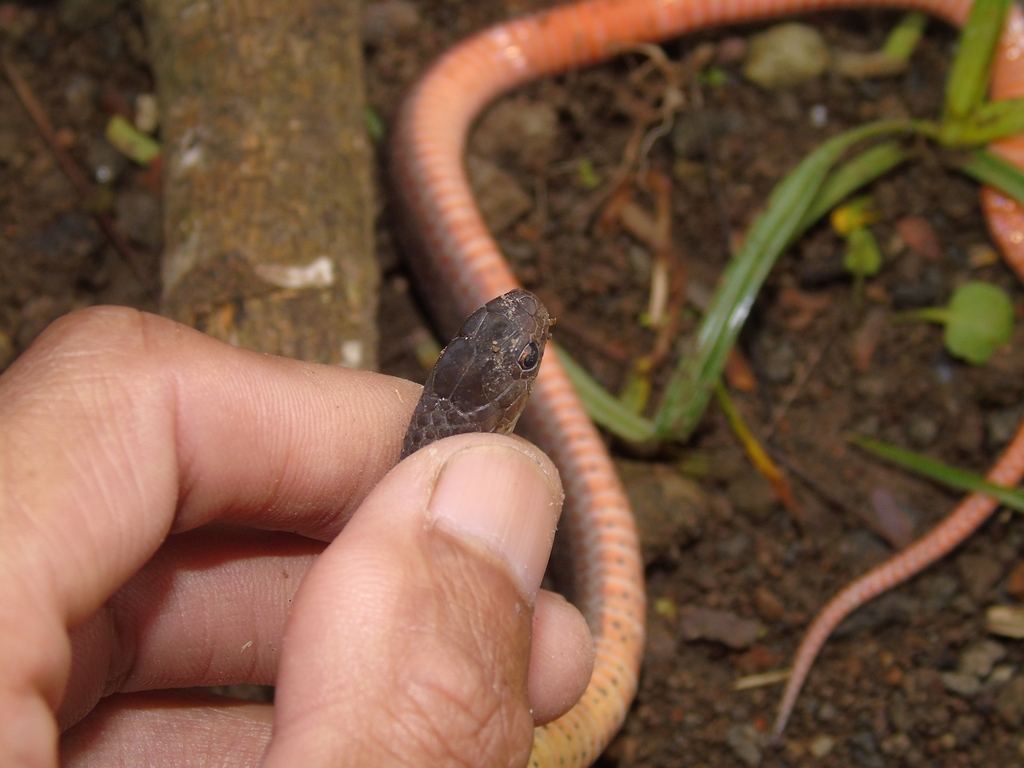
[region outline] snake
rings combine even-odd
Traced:
[[[970,11],[972,0],[585,0],[494,25],[466,39],[439,58],[405,98],[393,125],[389,168],[403,244],[411,269],[439,329],[450,334],[468,314],[484,303],[520,286],[481,216],[463,168],[466,137],[475,118],[494,97],[531,80],[603,61],[642,43],[659,41],[699,29],[826,9],[882,7],[922,10],[960,26]],[[576,394],[555,349],[548,349],[533,386],[533,394],[521,420],[527,432],[551,457],[563,477],[566,499],[559,535],[564,540],[573,575],[566,589],[589,623],[597,652],[592,678],[580,701],[559,719],[535,729],[531,766],[588,766],[597,758],[620,728],[636,692],[645,632],[645,598],[642,559],[633,515],[605,445]],[[865,602],[913,576],[958,546],[992,514],[998,504],[989,497],[971,493],[929,533],[839,591],[812,621],[795,654],[773,731],[780,735],[819,650],[840,620]],[[998,192],[985,187],[980,199],[992,237],[1012,270],[1024,280],[1024,208]],[[1010,12],[992,67],[990,91],[993,100],[1024,96],[1024,17],[1015,5]],[[986,475],[996,484],[1015,485],[1024,475],[1024,423]],[[992,144],[991,150],[1024,169],[1024,136]]]

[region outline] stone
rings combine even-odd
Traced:
[[[681,637],[686,641],[705,640],[718,642],[737,650],[748,648],[755,642],[761,630],[760,622],[750,619],[745,619],[727,611],[700,607],[695,607],[685,612],[680,622],[679,631]]]
[[[815,28],[800,23],[783,23],[750,38],[748,53],[742,72],[747,79],[766,89],[781,89],[793,87],[821,75],[829,65],[830,55],[826,41]]]
[[[386,0],[382,2],[369,3],[364,7],[360,32],[363,42],[368,45],[379,45],[391,40],[399,40],[412,34],[421,26],[422,18],[417,5],[407,0]]]
[[[981,689],[981,683],[977,676],[968,673],[960,672],[947,672],[941,674],[941,680],[944,688],[948,691],[957,694],[966,698],[970,698],[976,695]]]
[[[1004,658],[1007,652],[1005,646],[994,640],[986,639],[970,646],[961,653],[959,664],[959,671],[974,675],[979,678],[984,678],[988,676],[996,663]]]
[[[751,768],[756,768],[761,765],[763,756],[758,733],[751,725],[737,724],[730,728],[726,736],[726,744],[737,758],[745,765]]]

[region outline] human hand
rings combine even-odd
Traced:
[[[419,387],[399,379],[242,352],[160,317],[105,307],[55,322],[0,380],[0,765],[46,766],[69,765],[148,764],[289,765],[524,765],[531,746],[533,724],[555,718],[575,702],[589,679],[594,651],[578,611],[539,588],[562,498],[557,474],[545,456],[521,440],[468,434],[432,445],[393,468]],[[172,689],[238,683],[277,684],[275,707]]]

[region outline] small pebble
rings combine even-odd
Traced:
[[[828,723],[833,722],[839,717],[839,711],[837,707],[830,702],[826,702],[817,709],[816,718],[820,723]]]
[[[901,732],[888,737],[882,741],[880,748],[883,754],[892,757],[900,757],[907,753],[912,744],[907,734]]]
[[[399,39],[413,32],[422,25],[421,14],[416,4],[407,0],[385,0],[385,2],[370,3],[364,6],[361,30],[361,38],[366,45],[379,45],[389,40]]]
[[[718,555],[720,560],[725,562],[736,561],[740,559],[749,552],[753,543],[752,537],[744,531],[740,531],[735,534],[719,542],[718,547]]]
[[[1016,666],[1009,664],[997,665],[992,671],[985,682],[985,689],[997,689],[1002,687],[1012,679],[1016,672]]]
[[[815,28],[802,24],[790,22],[778,25],[750,38],[747,58],[743,70],[744,77],[765,89],[780,89],[793,87],[821,75],[829,65],[830,55],[825,39]]]
[[[822,735],[813,739],[810,744],[809,750],[813,757],[820,759],[831,753],[835,745],[834,739],[826,735]]]
[[[923,258],[930,261],[939,261],[942,257],[942,249],[937,235],[931,224],[924,217],[910,216],[897,221],[897,233],[909,249]]]
[[[754,605],[760,617],[767,622],[777,622],[782,620],[785,615],[785,609],[781,600],[769,589],[763,585],[759,585],[755,591],[754,596]]]
[[[745,765],[751,768],[756,768],[762,763],[762,752],[758,733],[753,726],[736,724],[730,728],[726,736],[726,744],[737,758]]]
[[[950,692],[957,694],[966,698],[970,698],[976,695],[981,689],[981,683],[977,676],[962,672],[946,672],[941,674],[940,678],[945,689]]]
[[[705,640],[719,642],[730,648],[739,650],[750,647],[756,640],[761,628],[759,622],[751,619],[744,619],[731,612],[701,607],[695,607],[684,613],[679,626],[679,634],[684,641]]]
[[[145,133],[153,133],[159,125],[159,113],[158,102],[154,94],[144,93],[137,96],[135,102],[135,115],[134,122],[137,129]]]
[[[1001,643],[987,639],[970,646],[961,653],[959,665],[959,671],[981,678],[987,677],[996,663],[1004,658],[1007,652],[1006,648]]]
[[[817,104],[812,106],[809,112],[809,120],[812,126],[816,128],[823,128],[827,126],[829,121],[828,108],[823,104]]]

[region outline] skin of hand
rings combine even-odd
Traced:
[[[57,320],[0,378],[0,764],[7,766],[148,765],[525,766],[535,725],[557,717],[576,701],[589,680],[594,656],[589,631],[575,607],[539,588],[563,497],[557,472],[545,456],[522,439],[465,434],[427,447],[395,466],[419,386],[381,375],[310,364],[238,350],[166,319],[118,308],[97,308]],[[238,683],[276,684],[275,705],[236,702],[178,688]]]

